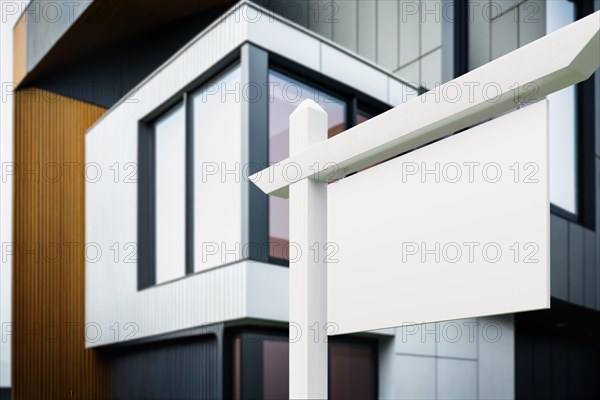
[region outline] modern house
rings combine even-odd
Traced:
[[[279,399],[288,397],[288,261],[295,249],[288,236],[288,203],[265,195],[247,179],[249,175],[289,156],[288,116],[303,99],[313,99],[327,111],[330,137],[383,112],[600,9],[600,1],[538,0],[510,1],[395,0],[289,1],[93,0],[81,2],[36,0],[2,3],[1,62],[1,158],[2,324],[0,398],[135,398]],[[596,398],[600,395],[600,148],[600,75],[550,96],[551,310],[402,327],[329,338],[329,393],[331,398],[433,399]],[[473,82],[473,90],[488,90],[491,82]],[[308,332],[321,340],[322,331]]]

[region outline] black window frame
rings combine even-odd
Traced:
[[[187,277],[195,273],[194,268],[194,155],[193,129],[194,125],[192,103],[190,96],[224,72],[241,63],[241,48],[237,48],[145,116],[138,121],[138,170],[137,193],[137,251],[138,255],[137,266],[137,290],[139,291],[171,283]],[[156,279],[156,188],[155,181],[156,177],[155,124],[161,117],[167,114],[180,104],[183,104],[185,116],[186,156],[186,177],[185,266],[185,274],[178,278],[157,284]]]
[[[357,125],[357,115],[359,111],[367,112],[373,117],[389,110],[394,107],[381,101],[335,79],[325,75],[277,54],[268,52],[268,64],[267,73],[272,70],[278,73],[302,83],[341,101],[345,102],[346,108],[345,122],[346,126],[345,130],[349,129]],[[289,260],[272,257],[269,254],[268,263],[287,267],[289,265]],[[269,243],[269,217],[270,213],[267,209],[266,225],[267,229],[266,242]],[[268,119],[266,129],[268,137]],[[264,162],[269,163],[267,152],[267,158]],[[269,145],[267,142],[267,149]]]
[[[595,112],[596,101],[595,90],[595,80],[600,78],[597,72],[588,79],[576,85],[576,124],[577,156],[576,199],[578,208],[575,222],[593,231],[596,229],[596,188],[598,184],[595,165],[596,135],[595,128],[596,118],[600,118]],[[595,13],[593,1],[579,0],[569,0],[575,4],[575,21]]]
[[[564,219],[582,226],[593,231],[596,231],[596,180],[595,151],[596,147],[595,138],[595,119],[600,117],[595,115],[595,92],[594,83],[598,76],[597,72],[586,80],[575,85],[575,127],[574,131],[576,146],[575,157],[575,202],[577,209],[576,214],[553,203],[550,204],[551,213]],[[574,22],[595,12],[593,2],[582,0],[564,0],[574,4]]]

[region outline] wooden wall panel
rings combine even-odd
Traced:
[[[26,89],[15,92],[15,136],[14,140],[16,169],[14,195],[14,230],[15,250],[13,270],[13,320],[14,326],[12,368],[13,399],[79,399],[106,398],[110,396],[109,368],[105,359],[97,351],[85,349],[84,244],[84,137],[86,130],[105,112],[103,108],[38,89]]]

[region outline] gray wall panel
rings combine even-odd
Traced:
[[[545,24],[546,20],[545,16],[546,12],[546,3],[542,0],[529,0],[519,5],[519,46],[525,45],[545,35],[546,28]]]
[[[357,28],[358,24],[357,11],[357,0],[344,0],[346,1],[336,2],[338,8],[336,14],[336,21],[333,25],[333,40],[339,44],[354,52],[357,52]]]
[[[584,260],[584,306],[591,308],[595,308],[597,295],[596,288],[597,263],[596,260],[596,249],[595,232],[584,228],[584,235],[583,242],[584,252],[583,256]]]
[[[421,0],[421,17],[420,44],[421,48],[420,53],[425,54],[441,46],[442,44],[442,26],[441,22],[442,12],[442,5],[440,0],[426,0],[428,1]]]
[[[328,39],[332,39],[333,35],[333,27],[336,16],[336,4],[331,1],[311,1],[309,4],[309,17],[308,26],[311,30]]]
[[[514,398],[515,384],[514,368],[515,362],[515,332],[514,319],[513,315],[501,315],[492,317],[480,318],[480,331],[478,345],[478,398],[491,400],[494,399],[509,399]],[[496,331],[502,333],[498,340],[488,340],[494,336]]]
[[[469,69],[474,69],[490,61],[490,25],[487,19],[484,18],[482,8],[482,6],[489,2],[486,1],[470,0],[469,5],[471,13],[469,21],[470,21],[468,29],[469,39]]]
[[[398,2],[395,0],[381,0],[377,2],[377,34],[378,38],[377,49],[377,63],[389,70],[395,70],[398,66],[398,55],[399,21],[398,17],[399,13]]]
[[[377,5],[375,1],[358,1],[358,14],[361,18],[358,18],[358,46],[357,53],[373,61],[376,61],[377,53]]]
[[[568,222],[552,214],[551,219],[551,295],[562,300],[568,300],[568,286],[569,282],[568,269],[568,239],[569,235],[568,228]]]
[[[569,301],[580,305],[584,305],[584,290],[583,286],[584,278],[584,272],[583,265],[584,259],[583,255],[584,249],[583,244],[583,228],[576,224],[569,223]]]
[[[506,54],[518,48],[518,20],[516,19],[518,15],[518,9],[513,9],[492,20],[491,29],[491,57],[494,59]]]
[[[437,362],[436,374],[437,394],[437,398],[442,399],[477,399],[477,362],[470,360],[452,359],[440,358]]]
[[[26,12],[27,18],[27,70],[31,71],[69,28],[82,14],[85,10],[92,2],[92,0],[74,1],[68,1],[64,0],[54,1],[33,0],[29,5]]]
[[[400,48],[399,65],[400,67],[404,67],[418,59],[421,53],[420,46],[420,38],[421,34],[420,23],[420,14],[418,10],[415,13],[415,8],[419,3],[413,1],[407,2],[405,1],[400,3],[400,11],[399,44]]]

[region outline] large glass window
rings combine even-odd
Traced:
[[[181,103],[156,121],[154,128],[155,156],[155,165],[156,245],[156,284],[179,278],[185,275],[185,235],[186,217],[185,213],[186,197],[186,147],[185,114],[184,108]]]
[[[553,204],[573,214],[577,214],[577,166],[576,103],[576,86],[571,86],[548,96],[549,102],[549,143],[550,155],[549,161],[550,199]],[[546,26],[547,34],[575,21],[575,7],[573,2],[565,0],[553,0],[546,3],[547,13]]]
[[[281,162],[289,156],[289,116],[304,99],[311,99],[320,104],[328,114],[329,137],[335,136],[346,129],[346,106],[345,102],[283,74],[270,70],[269,75],[269,81],[271,97],[269,107],[269,163]],[[278,259],[289,259],[289,204],[287,200],[269,196],[269,256]]]
[[[138,272],[138,290],[177,279],[200,270],[239,260],[244,256],[239,246],[242,235],[242,181],[241,177],[242,133],[241,73],[238,65],[229,69],[193,92],[182,93],[180,101],[158,117],[151,116],[148,121],[140,121],[139,141],[138,228],[139,255]]]
[[[240,177],[240,162],[242,155],[241,74],[239,65],[218,76],[215,80],[201,88],[191,96],[193,120],[194,176],[194,248],[197,253],[194,258],[194,271],[201,270],[241,259],[239,248],[242,215],[239,203],[242,196],[242,183]]]

